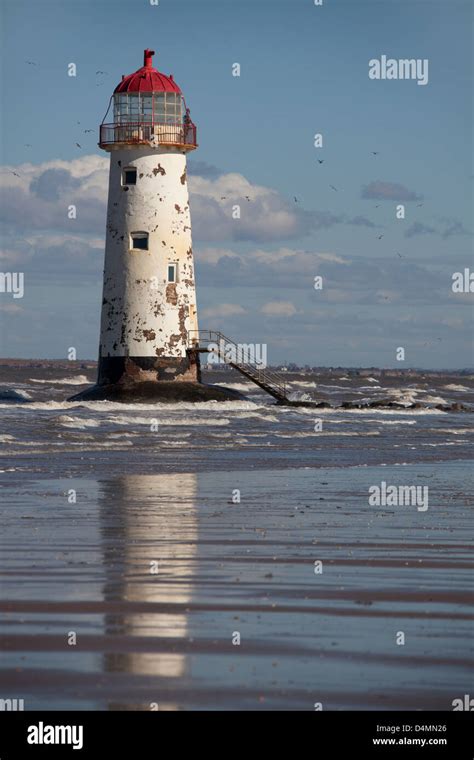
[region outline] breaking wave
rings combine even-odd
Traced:
[[[182,426],[187,427],[197,425],[210,426],[214,427],[219,426],[227,426],[230,422],[229,418],[189,417],[180,419],[176,418],[164,417],[156,416],[156,421],[159,426]],[[141,425],[149,427],[152,423],[154,418],[152,417],[117,415],[108,418],[108,422],[124,425]]]
[[[90,384],[91,381],[84,375],[80,375],[75,377],[69,378],[65,378],[41,379],[37,379],[31,378],[29,382],[48,385],[52,384],[69,385],[81,385]]]
[[[94,427],[99,427],[100,421],[93,419],[74,417],[67,415],[62,415],[56,418],[53,418],[53,421],[59,422],[62,426],[70,428],[82,429]]]

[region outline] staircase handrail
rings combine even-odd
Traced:
[[[224,362],[232,366],[240,367],[250,374],[256,373],[258,381],[271,385],[284,396],[286,397],[287,382],[283,377],[273,370],[263,367],[256,363],[234,361],[226,357],[220,349],[219,343],[221,340],[235,349],[239,350],[237,343],[218,330],[204,330],[190,331],[188,341],[193,346],[199,345],[200,339],[205,339],[206,334],[209,342],[216,342],[218,347],[217,352]]]

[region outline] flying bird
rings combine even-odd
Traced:
[[[221,200],[224,200],[228,198],[225,196],[221,196]]]
[[[83,131],[85,132],[83,133],[90,133],[95,131],[92,129],[87,129]]]
[[[379,151],[372,151],[372,155],[378,155],[379,153]]]
[[[419,203],[421,204],[417,204],[417,207],[422,207],[423,205],[423,203]]]
[[[397,251],[397,256],[401,258],[403,258],[403,256],[398,252]]]
[[[338,190],[336,187],[330,184],[329,186],[335,191],[337,192]]]
[[[245,198],[248,202],[249,201],[251,200],[249,196],[245,196]]]
[[[11,173],[15,176],[20,178],[22,176],[20,175],[14,171],[12,170],[10,170],[10,174]]]
[[[295,197],[297,196],[294,196],[294,202],[297,203],[298,201],[299,200]]]
[[[381,240],[384,236],[383,234],[377,237],[379,238],[376,239]]]
[[[380,204],[379,204],[375,206],[375,208],[379,208],[380,206]]]
[[[36,62],[32,61],[27,61],[25,62],[29,65],[33,65],[36,66],[37,64]]]
[[[319,159],[317,160],[319,164],[323,164],[324,160],[321,160]]]
[[[78,143],[76,141],[75,145],[80,149],[83,147]]]
[[[32,147],[32,145],[30,144],[25,144],[25,147]]]
[[[98,70],[98,71],[95,72],[96,75],[107,75],[107,72]]]

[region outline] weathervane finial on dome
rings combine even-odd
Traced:
[[[152,58],[155,53],[156,52],[148,48],[144,50],[144,66],[148,68],[152,68]]]

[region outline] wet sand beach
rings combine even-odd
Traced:
[[[316,702],[324,709],[451,710],[452,701],[470,692],[472,681],[472,501],[470,452],[471,416],[438,412],[321,412],[323,431],[315,434],[312,410],[277,409],[259,395],[230,409],[145,408],[65,404],[52,384],[37,392],[31,378],[49,379],[31,371],[23,389],[34,398],[29,405],[2,405],[3,441],[0,635],[2,695],[25,698],[25,709],[112,710],[284,709],[313,710]],[[370,506],[367,490],[380,483],[429,487],[429,504],[425,512],[413,505]],[[158,432],[150,433],[150,419],[159,419]]]

